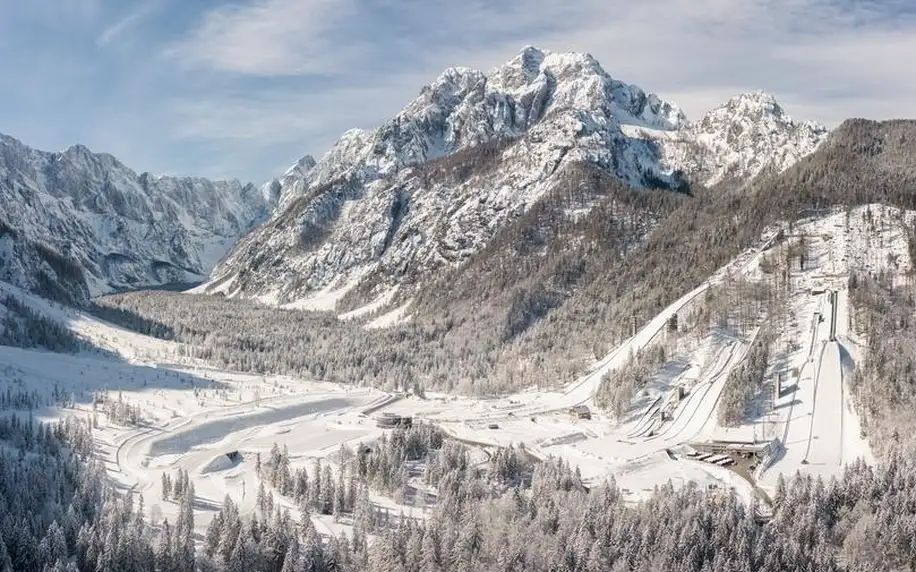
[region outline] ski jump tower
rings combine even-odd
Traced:
[[[836,341],[836,326],[838,310],[837,308],[838,298],[838,292],[835,290],[828,290],[828,299],[830,303],[830,320],[829,341],[834,342]]]

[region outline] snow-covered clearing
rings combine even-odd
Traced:
[[[392,300],[398,291],[397,286],[387,291],[368,304],[354,310],[338,315],[338,319],[347,320],[358,319],[362,317],[368,316],[388,305]]]
[[[411,302],[409,301],[370,321],[365,327],[368,329],[378,329],[390,327],[405,323],[409,320],[408,312]]]
[[[333,311],[338,301],[357,285],[358,280],[353,280],[342,285],[330,284],[326,287],[308,296],[292,302],[282,305],[283,308],[290,309],[316,311]],[[265,303],[271,304],[272,300],[266,300]]]

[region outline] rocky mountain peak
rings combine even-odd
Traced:
[[[533,206],[561,182],[571,166],[586,164],[636,187],[683,188],[685,176],[704,184],[747,180],[767,169],[783,169],[817,146],[824,132],[792,121],[770,94],[754,93],[736,97],[693,124],[674,103],[614,78],[588,53],[555,53],[528,45],[507,62],[486,72],[462,67],[447,68],[394,116],[374,130],[348,130],[313,167],[311,158],[302,160],[266,190],[281,195],[280,206],[266,226],[246,236],[212,275],[220,291],[282,302],[296,301],[317,290],[361,280],[372,293],[403,283],[418,284],[438,268],[457,265],[487,245],[497,232]]]
[[[761,91],[740,94],[732,97],[723,104],[708,112],[699,122],[704,123],[736,123],[747,121],[757,122],[766,121],[776,122],[788,125],[795,123],[772,94]]]
[[[516,65],[523,71],[529,74],[537,75],[544,59],[548,53],[546,51],[531,45],[526,45],[519,53],[516,57],[509,61],[505,67]]]
[[[691,149],[686,153],[691,156],[688,168],[708,184],[715,184],[727,180],[746,180],[766,171],[782,171],[816,149],[827,136],[827,128],[814,122],[797,122],[788,114],[773,95],[762,91],[738,94],[708,113],[698,121],[687,126],[679,139]]]
[[[782,107],[779,103],[774,95],[763,90],[757,90],[739,94],[731,97],[722,107],[737,108],[743,107],[746,108],[764,108],[777,113],[783,113]]]
[[[547,52],[532,46],[526,46],[520,53],[506,63],[491,70],[487,75],[488,86],[490,90],[508,92],[518,90],[535,82],[541,73],[541,68]]]
[[[295,164],[280,180],[284,205],[295,197],[336,180],[353,178],[362,184],[391,175],[399,170],[497,140],[514,140],[524,136],[535,127],[554,132],[551,140],[569,133],[570,142],[564,145],[576,146],[575,141],[596,130],[606,131],[616,124],[637,124],[672,130],[686,122],[684,115],[676,106],[642,90],[611,78],[591,55],[579,53],[554,53],[528,46],[508,62],[486,73],[466,67],[449,67],[428,85],[392,119],[371,131],[353,130],[346,132],[314,167],[307,169]],[[540,125],[548,115],[557,118],[548,124]],[[553,129],[557,120],[565,124],[562,130]]]
[[[295,177],[293,176],[303,177],[307,176],[312,169],[317,165],[317,162],[313,156],[307,154],[300,159],[284,173],[283,177]]]
[[[308,170],[314,168],[317,163],[314,157],[310,155],[305,155],[297,164],[301,169]]]
[[[437,95],[457,95],[470,91],[480,82],[485,80],[484,74],[478,70],[466,67],[450,67],[445,70],[432,82],[424,87],[421,91],[421,95],[427,95],[427,99],[430,94]],[[405,110],[410,108],[409,104]]]
[[[549,90],[552,96],[549,102],[550,108],[584,111],[602,110],[614,119],[627,124],[636,123],[666,129],[675,128],[686,122],[686,116],[674,105],[664,101],[655,94],[647,94],[639,87],[626,84],[613,78],[591,54],[574,52],[558,53],[527,46],[515,57],[508,62],[491,70],[487,76],[488,92],[508,95],[521,100],[533,92]]]

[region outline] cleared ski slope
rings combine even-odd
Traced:
[[[842,385],[843,381],[839,350],[837,342],[827,342],[823,346],[820,353],[820,362],[813,389],[813,408],[805,457],[807,464],[817,467],[841,467],[843,459],[843,417],[844,409]]]
[[[735,343],[729,343],[722,348],[706,377],[693,387],[691,392],[678,407],[672,420],[664,425],[656,434],[647,437],[647,441],[661,440],[666,444],[676,444],[685,440],[692,440],[704,429],[713,413],[729,371],[743,359],[744,353]]]

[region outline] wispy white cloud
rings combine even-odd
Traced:
[[[270,149],[276,150],[275,162],[264,176],[274,176],[305,154],[319,154],[347,129],[355,127],[372,128],[383,118],[395,114],[404,103],[404,97],[414,96],[429,78],[422,74],[405,74],[395,77],[383,91],[369,83],[323,90],[308,90],[280,87],[258,90],[227,90],[194,97],[176,98],[168,102],[168,114],[173,120],[172,136],[175,143],[189,142],[221,145],[230,148],[242,148],[253,154]]]
[[[96,42],[99,46],[104,46],[108,45],[137,26],[154,12],[158,6],[156,2],[151,0],[137,6],[136,8],[106,27],[97,37]]]
[[[246,4],[221,6],[205,14],[200,25],[189,36],[168,49],[167,54],[192,67],[209,67],[215,70],[267,76],[279,76],[331,72],[335,67],[364,59],[366,46],[336,42],[331,32],[345,25],[348,19],[359,17],[355,12],[356,3],[351,0],[255,0]]]
[[[218,93],[210,94],[205,97],[181,98],[172,101],[170,105],[176,121],[175,135],[178,139],[199,140],[211,139],[244,142],[248,144],[257,144],[262,141],[281,142],[300,141],[316,134],[325,134],[343,121],[359,122],[356,103],[370,96],[364,89],[355,88],[312,93],[284,89],[253,92]],[[334,107],[337,113],[320,112],[330,107]]]

